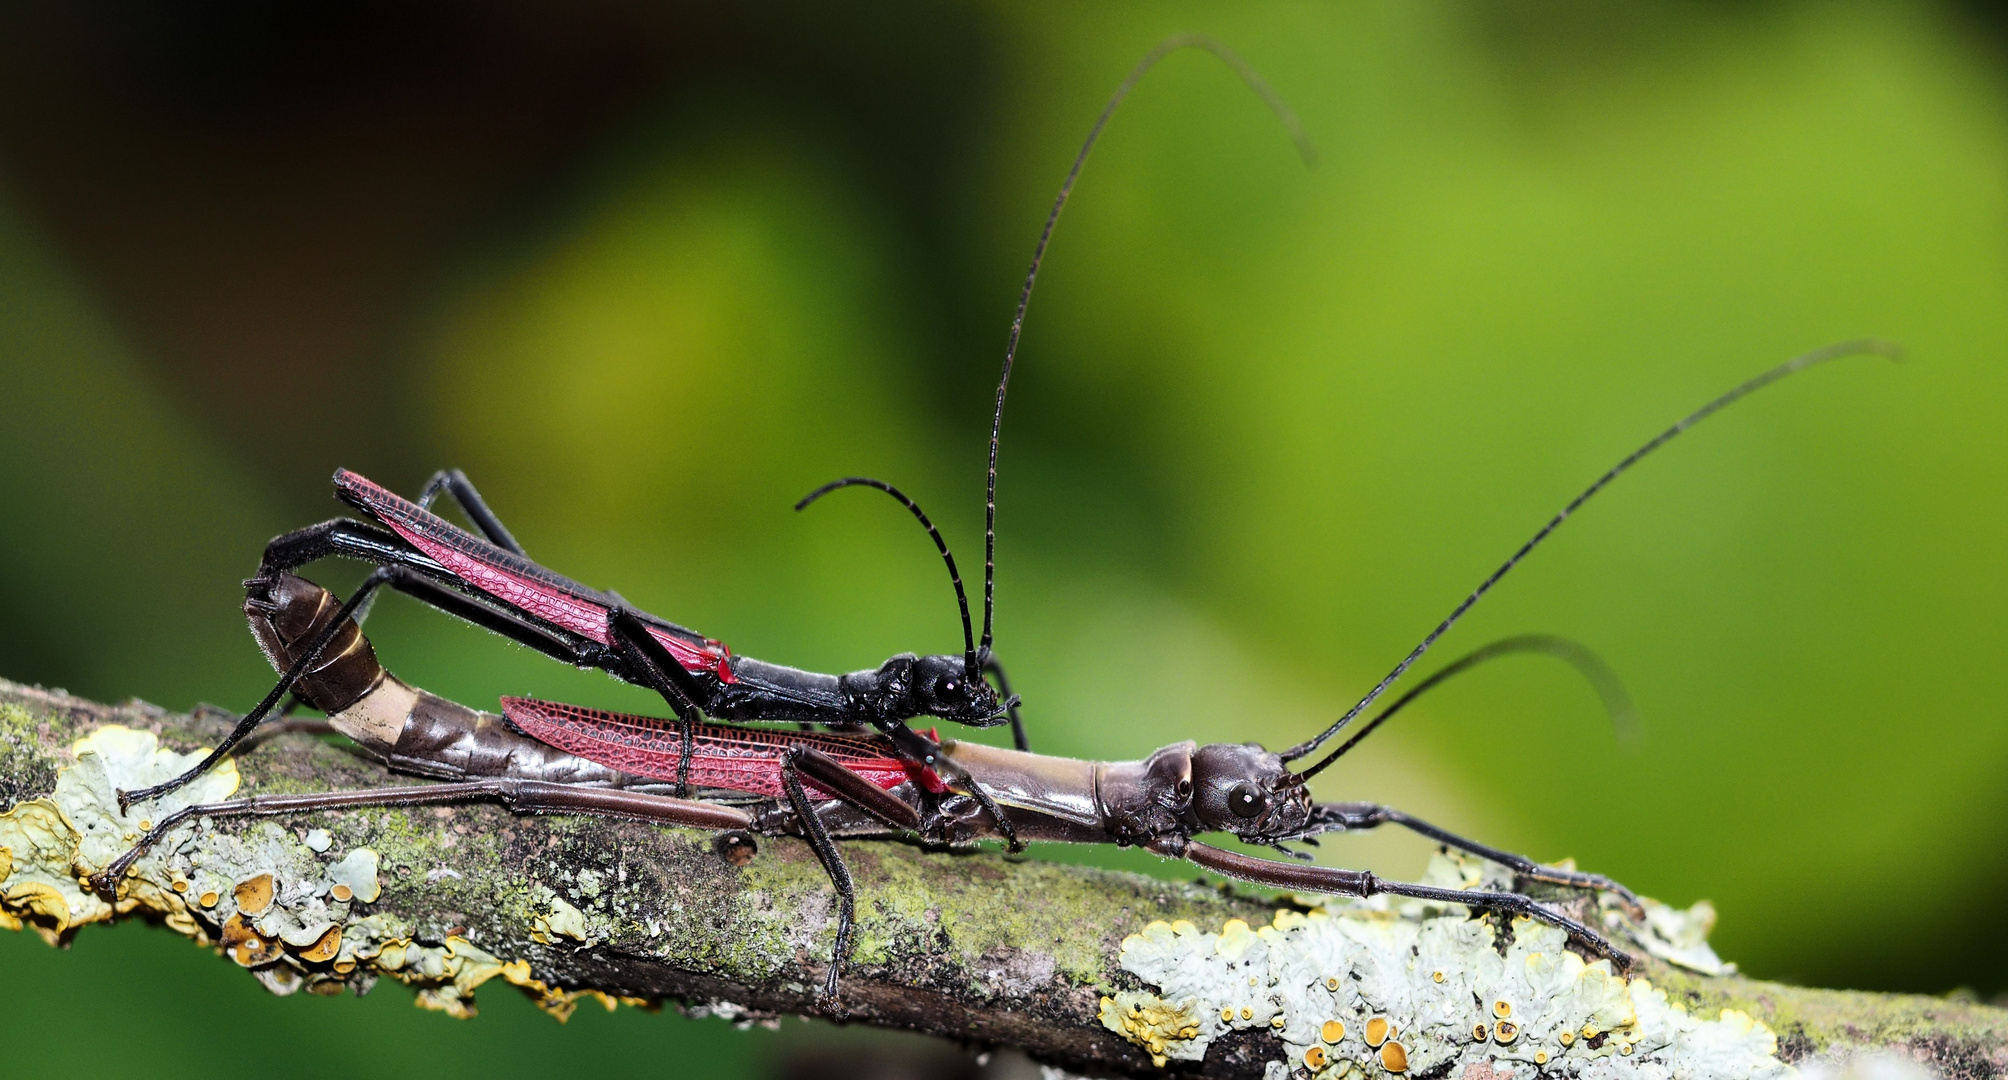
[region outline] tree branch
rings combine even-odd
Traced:
[[[1572,1062],[1576,1075],[1622,1075],[1653,1062],[1701,1075],[1760,1075],[1778,1064],[1839,1059],[1876,1047],[1902,1052],[1954,1077],[1995,1077],[2008,1070],[2008,1013],[1987,1006],[1930,998],[1811,990],[1687,971],[1647,957],[1631,982],[1579,961],[1524,922],[1505,935],[1457,910],[1334,905],[1330,916],[1201,885],[986,854],[949,854],[886,841],[845,844],[859,888],[859,944],[842,986],[850,1021],[1023,1049],[1041,1060],[1083,1072],[1255,1077],[1272,1061],[1333,1077],[1358,1069],[1481,1078]],[[517,984],[562,1017],[582,998],[677,1003],[741,1022],[812,1011],[829,952],[834,898],[811,852],[793,838],[765,839],[741,866],[702,832],[569,816],[519,817],[493,806],[361,810],[286,818],[193,820],[135,866],[112,903],[79,886],[79,873],[100,869],[161,806],[119,819],[109,791],[180,767],[180,755],[215,742],[230,718],[217,711],[181,716],[138,703],[114,707],[0,681],[0,927],[33,929],[55,944],[91,922],[142,916],[210,944],[277,992],[363,990],[385,976],[417,987],[420,1005],[471,1015],[473,987],[496,977]],[[299,731],[269,735],[236,759],[242,793],[317,791],[401,782],[333,742]],[[1485,1007],[1478,1023],[1454,1010]]]

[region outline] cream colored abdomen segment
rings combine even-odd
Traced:
[[[387,749],[396,745],[417,700],[418,691],[387,673],[384,682],[349,708],[330,717],[328,722],[339,732],[361,743]]]

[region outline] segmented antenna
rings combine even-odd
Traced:
[[[1109,119],[1137,82],[1166,55],[1183,47],[1201,48],[1219,58],[1257,94],[1284,125],[1307,166],[1316,165],[1316,153],[1292,110],[1237,54],[1215,39],[1201,35],[1177,35],[1162,42],[1135,66],[1106,103],[1073,162],[1043,228],[1026,275],[1010,329],[996,397],[990,445],[986,493],[984,614],[980,649],[987,654],[993,638],[994,586],[994,542],[997,466],[1002,414],[1009,380],[1036,276],[1059,218],[1089,154]]]
[[[1437,685],[1481,663],[1515,653],[1534,652],[1553,656],[1574,666],[1596,690],[1620,738],[1625,741],[1636,731],[1638,720],[1634,703],[1614,670],[1594,652],[1576,641],[1558,636],[1537,634],[1512,637],[1490,643],[1448,664],[1409,689],[1328,756],[1294,776],[1303,783],[1344,755],[1415,699]]]
[[[823,496],[837,489],[854,486],[872,487],[884,492],[905,506],[928,532],[945,562],[956,594],[965,640],[965,669],[969,678],[979,680],[981,676],[972,631],[972,621],[964,587],[955,561],[942,535],[921,508],[911,499],[891,484],[870,477],[847,477],[825,484],[799,500],[794,509],[799,512]]]
[[[1741,384],[1676,423],[1621,460],[1563,508],[1491,574],[1363,698],[1321,734],[1282,753],[1283,760],[1292,761],[1313,752],[1382,695],[1401,676],[1486,593],[1579,508],[1621,474],[1689,428],[1736,401],[1799,370],[1834,359],[1858,355],[1879,355],[1898,361],[1904,356],[1899,345],[1878,339],[1859,339],[1840,343],[1793,358]]]

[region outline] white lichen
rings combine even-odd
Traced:
[[[1707,941],[1717,917],[1714,907],[1704,899],[1687,909],[1678,909],[1649,898],[1642,898],[1645,915],[1644,925],[1633,934],[1634,940],[1651,955],[1690,970],[1712,976],[1735,974],[1736,964],[1721,961]]]
[[[357,909],[382,895],[380,856],[368,847],[356,847],[326,866],[320,856],[333,849],[333,836],[317,828],[300,837],[270,821],[252,823],[236,833],[220,831],[207,816],[181,823],[156,841],[130,868],[111,900],[94,891],[87,880],[130,848],[159,819],[186,806],[227,800],[240,784],[235,764],[228,760],[169,796],[120,812],[115,791],[146,787],[182,773],[207,755],[162,750],[154,734],[113,725],[100,728],[75,743],[76,764],[59,771],[54,792],[0,814],[0,930],[31,926],[55,945],[80,925],[140,911],[155,913],[171,928],[217,948],[276,994],[366,988],[381,974],[417,987],[419,1005],[461,1017],[473,1015],[474,989],[497,976],[524,989],[547,1011],[563,1019],[583,996],[613,1007],[616,999],[598,993],[555,990],[533,977],[526,961],[505,961],[456,934],[437,944],[422,943],[406,920],[384,912],[362,915]],[[584,939],[584,915],[552,896],[553,932]]]
[[[74,927],[112,918],[116,908],[90,888],[84,878],[105,868],[159,818],[190,805],[225,800],[237,789],[239,778],[233,762],[224,761],[197,780],[160,799],[120,812],[114,792],[146,787],[173,778],[199,762],[207,753],[178,754],[160,749],[156,735],[115,725],[98,729],[74,744],[77,763],[61,771],[54,791],[46,798],[29,800],[0,815],[0,858],[0,928],[17,929],[26,922],[54,943]]]
[[[375,902],[381,894],[378,853],[367,847],[358,847],[349,852],[343,859],[328,867],[327,876],[330,886],[330,895],[337,900],[355,899],[367,903]]]
[[[1761,1080],[1790,1071],[1776,1057],[1776,1036],[1762,1024],[1729,1009],[1711,1020],[1692,1016],[1643,979],[1626,979],[1601,960],[1590,963],[1566,949],[1566,933],[1544,923],[1516,918],[1503,951],[1491,918],[1475,920],[1464,906],[1410,902],[1394,906],[1381,899],[1333,904],[1306,914],[1284,909],[1260,930],[1231,919],[1216,934],[1187,922],[1153,923],[1122,943],[1121,966],[1157,988],[1156,994],[1130,992],[1103,999],[1103,1024],[1148,1051],[1157,1062],[1202,1059],[1211,1041],[1234,1029],[1272,1032],[1286,1059],[1271,1066],[1272,1075],[1298,1071],[1327,1080],[1362,1075],[1455,1071],[1476,1062],[1573,1077],[1680,1077],[1684,1080]],[[1470,886],[1482,870],[1439,856],[1430,879],[1446,886]]]

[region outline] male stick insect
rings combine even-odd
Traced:
[[[1052,235],[1083,165],[1111,116],[1137,82],[1166,55],[1182,47],[1200,48],[1220,58],[1267,103],[1291,134],[1307,164],[1316,159],[1293,113],[1237,54],[1209,38],[1179,35],[1162,43],[1135,66],[1106,104],[1072,163],[1041,233],[1013,315],[995,399],[986,481],[984,600],[981,639],[974,633],[966,594],[950,546],[917,503],[888,482],[853,476],[823,485],[795,504],[798,511],[832,491],[853,486],[877,488],[902,504],[928,533],[947,567],[959,609],[965,646],[962,656],[899,654],[875,668],[837,677],[734,655],[723,643],[630,606],[616,593],[591,588],[532,562],[460,470],[437,473],[414,503],[353,472],[341,469],[333,477],[337,495],[374,522],[336,519],[277,537],[267,545],[255,583],[332,555],[378,564],[347,603],[353,615],[384,585],[564,662],[604,670],[615,677],[654,690],[668,702],[686,738],[684,769],[694,758],[695,725],[700,718],[874,728],[890,740],[902,758],[941,771],[950,784],[964,787],[990,815],[1015,849],[1012,822],[956,761],[939,757],[937,743],[914,732],[905,721],[926,715],[982,728],[1009,721],[1017,748],[1028,746],[1007,677],[993,653],[996,481],[1004,402],[1033,286]],[[205,759],[188,772],[154,787],[119,794],[122,806],[172,792],[212,766],[270,714],[332,639],[311,641],[268,694]],[[427,509],[442,493],[455,501],[483,535],[475,537]],[[680,794],[688,794],[687,777],[679,775]]]
[[[320,587],[285,572],[251,584],[245,607],[261,644],[335,727],[393,768],[455,783],[304,795],[255,796],[175,811],[93,881],[108,893],[146,848],[193,816],[285,815],[363,805],[423,805],[487,799],[526,813],[588,813],[679,825],[798,835],[807,839],[840,896],[837,935],[823,994],[831,1008],[851,938],[856,892],[834,837],[892,833],[956,845],[987,837],[1131,845],[1258,884],[1349,896],[1399,895],[1536,918],[1562,928],[1583,949],[1626,967],[1630,959],[1592,929],[1519,893],[1451,890],[1381,879],[1370,872],[1279,861],[1221,849],[1194,838],[1215,831],[1304,858],[1286,844],[1392,823],[1508,867],[1522,879],[1609,892],[1640,916],[1636,896],[1603,876],[1550,867],[1463,838],[1388,807],[1364,803],[1313,803],[1306,785],[1419,695],[1478,663],[1515,652],[1551,652],[1585,670],[1612,704],[1614,679],[1580,649],[1550,638],[1507,639],[1460,658],[1412,686],[1330,753],[1302,771],[1288,766],[1320,748],[1367,709],[1518,563],[1612,480],[1703,419],[1764,386],[1813,364],[1853,354],[1901,355],[1892,344],[1862,339],[1803,354],[1750,379],[1661,432],[1596,479],[1497,568],[1363,698],[1320,734],[1277,755],[1256,744],[1173,744],[1135,762],[1089,762],[953,741],[940,743],[937,758],[990,793],[1001,812],[947,788],[939,771],[904,760],[889,737],[684,724],[507,697],[502,719],[432,696],[388,675],[351,617],[355,600],[340,605]],[[686,795],[693,775],[714,793],[738,793],[743,804],[668,796],[646,790],[670,780]]]

